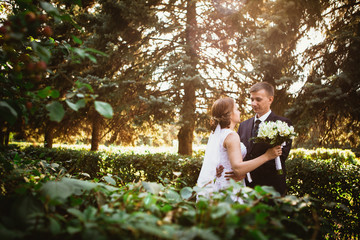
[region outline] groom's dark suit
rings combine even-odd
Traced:
[[[248,182],[246,177],[246,185],[253,188],[257,185],[263,185],[272,186],[283,196],[286,192],[286,182],[285,178],[286,174],[285,161],[288,156],[291,146],[292,142],[290,141],[283,147],[282,154],[280,157],[282,165],[283,171],[283,175],[278,175],[275,165],[275,160],[270,160],[251,172],[252,183]],[[241,141],[245,145],[247,149],[247,153],[243,161],[251,160],[265,153],[268,148],[271,148],[267,144],[261,143],[254,143],[250,141],[251,135],[254,125],[254,117],[240,123],[238,131]],[[284,117],[278,116],[272,112],[265,121],[275,121],[280,120],[286,122],[290,125],[292,125],[291,121]]]

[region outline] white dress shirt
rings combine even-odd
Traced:
[[[273,111],[269,110],[266,114],[262,115],[259,119],[255,114],[254,121],[254,125],[256,121],[259,120],[262,122],[258,125],[260,126],[268,117],[271,113]]]

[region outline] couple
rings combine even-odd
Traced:
[[[232,178],[236,181],[243,181],[243,184],[249,187],[254,187],[257,185],[262,185],[273,186],[281,195],[285,195],[286,191],[285,172],[286,174],[285,162],[291,147],[291,142],[282,148],[278,146],[271,148],[267,145],[262,143],[254,143],[248,139],[256,136],[260,125],[265,121],[275,121],[280,120],[292,125],[289,119],[275,115],[270,109],[271,104],[274,98],[274,87],[270,84],[266,82],[261,82],[254,85],[250,88],[251,106],[256,114],[255,117],[249,119],[241,123],[237,133],[233,130],[240,121],[240,112],[236,103],[232,98],[220,98],[213,104],[211,112],[212,120],[211,124],[213,133],[210,136],[206,149],[203,163],[197,184],[204,189],[198,194],[210,197],[212,192],[217,192],[228,187],[230,184],[229,179]],[[277,173],[274,159],[279,155],[284,169],[284,174],[280,175]],[[243,202],[236,197],[236,191],[232,197],[233,201]]]

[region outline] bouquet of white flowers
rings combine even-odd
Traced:
[[[285,146],[287,142],[293,139],[297,135],[294,130],[294,127],[289,125],[285,122],[279,120],[275,122],[264,122],[260,125],[257,137],[250,138],[255,142],[258,143],[266,143],[270,145],[273,147],[278,145]],[[280,158],[281,157],[276,157],[275,159],[276,169],[280,175],[283,174]]]

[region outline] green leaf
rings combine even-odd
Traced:
[[[43,89],[38,91],[37,96],[43,99],[49,96],[50,96],[51,92],[52,91],[50,86],[48,86]]]
[[[86,55],[93,63],[97,63],[97,59],[93,56],[89,54],[86,54]]]
[[[82,108],[86,106],[86,102],[85,99],[81,99],[77,101],[76,105],[78,108],[78,109]]]
[[[61,231],[61,226],[58,221],[53,218],[48,219],[50,220],[50,230],[52,234],[56,235],[60,233]]]
[[[109,55],[101,51],[91,48],[86,48],[85,50],[88,52],[92,52],[103,56],[108,57]]]
[[[46,47],[44,47],[40,44],[34,41],[32,41],[31,44],[32,48],[37,54],[40,58],[46,62],[48,62],[50,60],[51,56],[51,51]]]
[[[71,235],[75,234],[81,231],[83,229],[79,226],[77,227],[69,226],[67,228],[67,232]]]
[[[155,195],[158,195],[161,190],[162,186],[161,184],[153,182],[142,182],[142,184],[146,191],[151,193]]]
[[[220,218],[227,215],[230,211],[231,209],[229,204],[225,202],[221,202],[220,204],[219,202],[219,205],[215,207],[211,213],[211,218],[214,219]]]
[[[96,216],[97,212],[97,209],[96,208],[92,206],[88,206],[84,211],[83,213],[87,220],[94,220]]]
[[[60,16],[59,20],[61,20],[65,22],[70,22],[73,26],[79,30],[82,30],[80,26],[75,22],[69,14],[64,14]]]
[[[51,97],[54,98],[58,98],[60,96],[60,92],[57,90],[52,90],[50,94]]]
[[[105,102],[99,101],[95,101],[94,103],[96,111],[103,116],[107,118],[112,118],[113,114],[113,110],[110,104],[109,104]]]
[[[41,1],[40,4],[43,9],[48,13],[50,14],[54,14],[59,16],[60,14],[57,8],[56,8],[51,4],[47,2]]]
[[[193,192],[192,188],[188,187],[184,187],[186,188],[182,188],[180,191],[180,194],[182,198],[182,199],[186,200],[190,198],[191,197]]]
[[[112,185],[116,185],[116,181],[112,178],[109,176],[105,176],[103,177],[106,182]]]
[[[182,201],[182,200],[179,194],[175,191],[170,189],[171,190],[166,191],[165,193],[165,197],[171,202],[173,202],[177,203]]]
[[[74,193],[73,189],[69,184],[65,183],[62,181],[48,181],[50,182],[46,182],[41,188],[41,193],[46,196],[53,200],[58,200],[62,202],[64,202],[68,197]]]
[[[85,215],[79,210],[75,208],[70,208],[66,210],[68,211],[67,212],[78,218],[81,221],[85,221]]]
[[[147,208],[149,208],[156,203],[157,200],[155,196],[150,193],[148,193],[148,194],[143,200],[144,206]]]
[[[173,209],[171,205],[169,204],[164,204],[166,205],[162,206],[160,210],[163,212],[168,212],[172,210]]]
[[[76,104],[75,104],[68,100],[65,100],[65,101],[69,107],[75,111],[77,111],[81,108],[85,107],[86,103],[84,99],[80,99],[79,102],[78,100]]]
[[[77,105],[73,103],[68,100],[65,100],[66,103],[72,110],[77,111],[78,111],[78,109]]]
[[[78,37],[77,37],[73,35],[72,34],[72,38],[74,42],[78,44],[82,44],[81,38],[80,40]]]
[[[78,88],[79,89],[83,87],[87,88],[90,92],[94,92],[92,86],[89,84],[78,81],[75,82],[76,88]],[[80,97],[84,97],[84,95],[80,93],[78,93],[77,96]],[[82,96],[79,95],[81,94]]]
[[[46,108],[48,111],[49,112],[48,115],[49,116],[51,121],[53,121],[60,122],[63,118],[65,114],[65,112],[63,106],[60,102],[56,101],[55,101],[46,105]]]
[[[73,52],[77,54],[78,55],[83,59],[86,57],[86,51],[80,48],[73,48]]]

